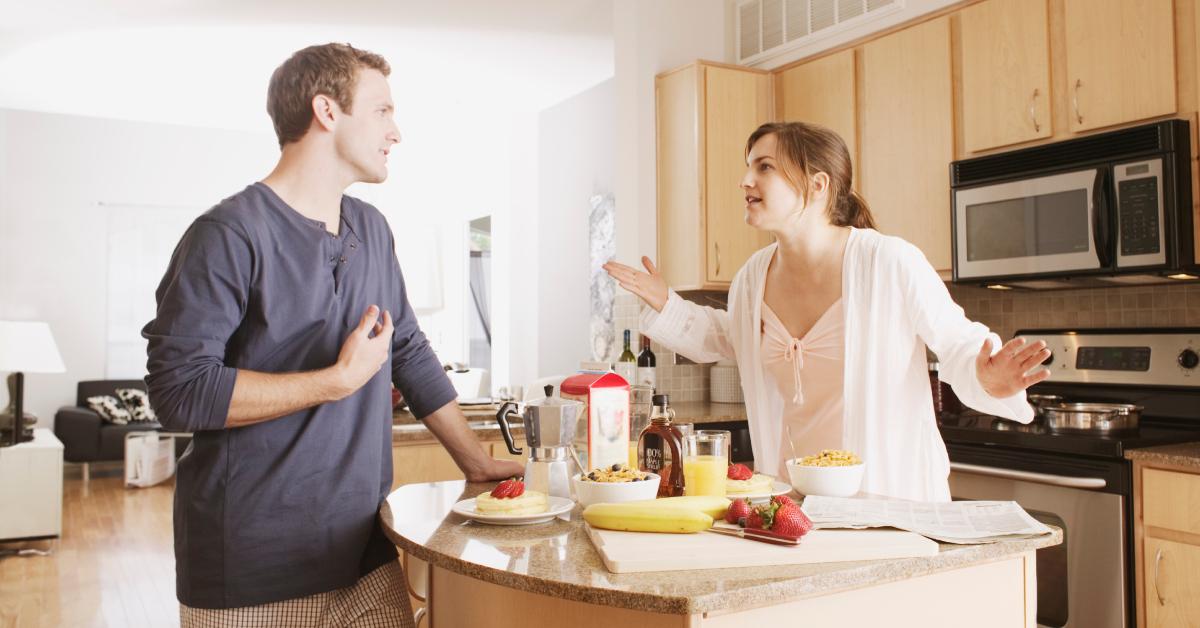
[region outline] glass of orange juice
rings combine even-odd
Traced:
[[[726,492],[726,481],[731,443],[731,432],[722,430],[697,430],[685,436],[684,445],[684,495],[701,495],[724,496]]]

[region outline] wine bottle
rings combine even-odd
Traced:
[[[641,339],[641,351],[638,356],[637,361],[637,383],[648,386],[652,389],[656,389],[656,355],[652,352],[650,339],[646,336],[642,334]]]
[[[624,351],[620,354],[616,367],[616,372],[624,378],[628,383],[632,384],[636,383],[637,369],[637,359],[631,349],[631,330],[627,329],[624,332]]]

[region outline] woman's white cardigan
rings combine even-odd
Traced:
[[[1003,346],[999,338],[982,324],[968,320],[920,250],[906,241],[870,230],[852,229],[845,250],[842,287],[845,317],[844,407],[843,447],[860,455],[866,464],[863,492],[922,501],[949,501],[949,460],[936,423],[928,377],[925,344],[939,357],[941,379],[951,384],[960,401],[979,411],[1027,423],[1034,417],[1023,392],[998,400],[984,391],[975,373],[975,360],[985,337],[991,337],[993,352]],[[761,310],[767,269],[778,245],[773,244],[755,253],[734,277],[726,311],[689,303],[672,292],[661,314],[648,307],[642,312],[642,332],[670,349],[699,363],[727,358],[737,359],[757,469],[787,477],[779,452],[784,433],[782,421],[783,400],[776,387],[766,379],[761,354]],[[795,442],[798,455],[816,453],[802,442]]]

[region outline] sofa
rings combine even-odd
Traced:
[[[63,406],[55,413],[54,432],[64,446],[64,461],[83,464],[83,479],[88,481],[90,474],[89,462],[124,461],[125,434],[132,432],[139,432],[163,429],[159,422],[131,422],[126,425],[117,425],[105,421],[95,412],[88,407],[87,399],[92,396],[105,395],[115,396],[117,388],[135,388],[145,391],[147,385],[141,380],[92,380],[78,382],[76,406]],[[187,445],[187,439],[176,439],[176,455],[181,454]]]

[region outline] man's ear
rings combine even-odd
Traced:
[[[340,109],[334,101],[329,96],[322,94],[318,94],[311,100],[311,105],[315,123],[319,125],[327,131],[332,131],[340,114]]]

